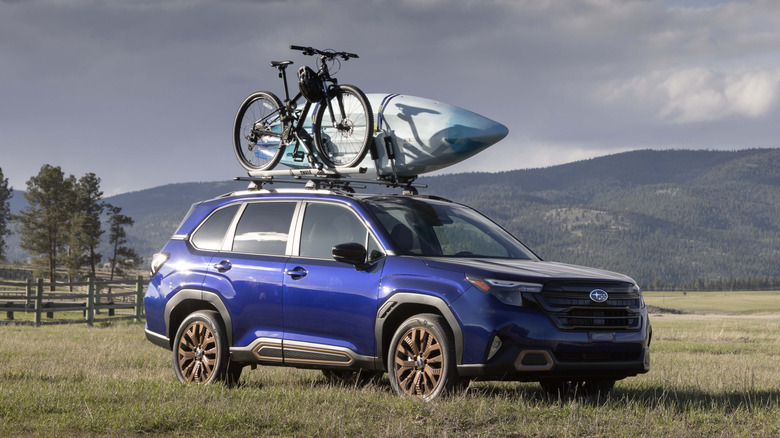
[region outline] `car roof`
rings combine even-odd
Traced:
[[[391,194],[363,193],[356,193],[339,190],[300,188],[288,188],[272,189],[263,188],[259,189],[250,189],[226,193],[217,197],[195,203],[180,224],[176,231],[176,235],[188,234],[193,230],[213,211],[225,205],[240,202],[262,199],[271,199],[316,200],[314,199],[339,201],[353,205],[365,202],[400,199],[415,199],[421,201],[432,200],[452,202],[443,198],[427,195]]]

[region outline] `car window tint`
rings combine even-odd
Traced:
[[[248,204],[237,225],[233,243],[232,250],[237,252],[277,255],[285,255],[292,217],[296,206],[295,202],[260,202]]]
[[[375,261],[381,258],[385,255],[382,248],[374,237],[374,236],[369,234],[367,251],[368,257],[368,261],[371,262]]]
[[[324,203],[309,203],[306,209],[301,234],[300,255],[304,257],[321,258],[332,258],[332,247],[338,244],[356,242],[366,246],[367,229],[357,216],[349,209],[340,205]]]
[[[232,221],[240,204],[236,204],[218,210],[209,216],[196,231],[191,238],[191,243],[196,247],[200,249],[211,250],[217,250],[221,249],[225,234]]]

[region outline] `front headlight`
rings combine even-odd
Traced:
[[[641,290],[637,284],[634,284],[632,290],[639,296],[640,308],[644,308],[646,307]]]
[[[468,274],[466,276],[467,281],[482,292],[492,295],[505,304],[515,306],[523,306],[522,292],[541,292],[543,285],[536,283],[513,281],[494,279],[476,275]]]

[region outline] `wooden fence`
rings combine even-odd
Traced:
[[[61,289],[57,291],[47,291],[51,284],[41,279],[18,282],[0,281],[0,318],[5,314],[5,319],[0,320],[0,325],[17,324],[31,324],[37,326],[47,324],[86,323],[91,326],[96,322],[131,319],[141,322],[144,316],[143,301],[145,280],[140,276],[133,280],[116,280],[112,281],[91,279],[87,282],[56,283],[55,287]],[[56,319],[54,313],[60,314]]]

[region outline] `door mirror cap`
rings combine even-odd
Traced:
[[[354,242],[344,243],[338,244],[332,247],[332,256],[337,261],[354,265],[356,269],[364,269],[368,266],[366,262],[367,250],[362,244]]]

